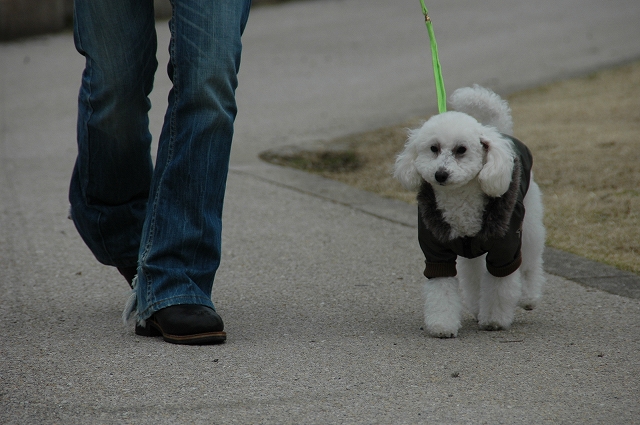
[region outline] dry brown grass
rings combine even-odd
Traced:
[[[515,136],[525,142],[533,152],[535,176],[544,193],[548,245],[640,274],[640,62],[630,65],[517,93],[508,97],[512,109],[515,126]],[[391,198],[414,202],[415,194],[404,191],[390,174],[396,156],[405,143],[406,129],[419,126],[423,119],[415,118],[399,125],[333,140],[329,144],[350,146],[358,158],[359,168],[347,171],[333,171],[313,170],[326,177]]]

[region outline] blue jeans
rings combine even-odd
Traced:
[[[155,168],[151,160],[148,112],[150,108],[149,96],[157,66],[153,0],[75,0],[74,36],[76,48],[87,59],[80,89],[77,131],[78,154],[70,185],[71,218],[83,239],[100,263],[120,267],[137,267],[136,299],[137,318],[143,320],[162,308],[179,304],[198,304],[213,307],[211,292],[221,253],[222,211],[236,108],[235,95],[241,52],[241,36],[249,14],[250,0],[172,0],[169,76],[173,84],[160,138]]]

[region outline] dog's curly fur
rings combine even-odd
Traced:
[[[440,239],[483,236],[492,237],[493,233],[504,231],[491,223],[505,222],[503,217],[511,200],[515,176],[519,176],[519,162],[510,139],[502,134],[512,134],[511,112],[507,102],[488,89],[476,85],[455,90],[449,101],[455,110],[433,116],[419,128],[409,131],[409,137],[404,149],[397,157],[394,176],[409,190],[420,191],[418,200],[426,205],[430,202],[435,217],[421,217],[427,228]],[[517,305],[529,310],[534,308],[540,297],[545,279],[542,264],[545,234],[541,193],[531,174],[528,190],[523,202],[526,212],[522,227],[522,263],[519,269],[505,277],[496,277],[487,272],[483,256],[470,259],[458,257],[457,277],[439,277],[430,279],[424,284],[425,306],[425,322],[427,333],[437,337],[456,337],[461,324],[463,303],[478,321],[480,328],[486,330],[507,329],[512,323]]]

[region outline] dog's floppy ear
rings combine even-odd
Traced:
[[[394,177],[407,189],[413,191],[417,191],[422,183],[422,178],[418,172],[415,165],[415,161],[417,158],[417,136],[418,130],[411,130],[409,133],[409,137],[402,152],[396,158],[394,173]]]
[[[484,193],[491,197],[499,197],[506,193],[510,185],[514,166],[514,152],[510,142],[503,137],[496,131],[490,131],[481,136],[480,141],[486,153],[486,157],[484,165],[478,176],[481,188]]]

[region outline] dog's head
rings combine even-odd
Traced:
[[[477,177],[482,191],[491,197],[499,197],[508,190],[514,166],[514,153],[510,141],[504,138],[495,128],[484,126],[472,117],[464,113],[452,111],[433,116],[418,129],[410,131],[408,141],[396,161],[394,175],[407,189],[417,191],[424,180],[436,188],[455,188],[464,186]]]

